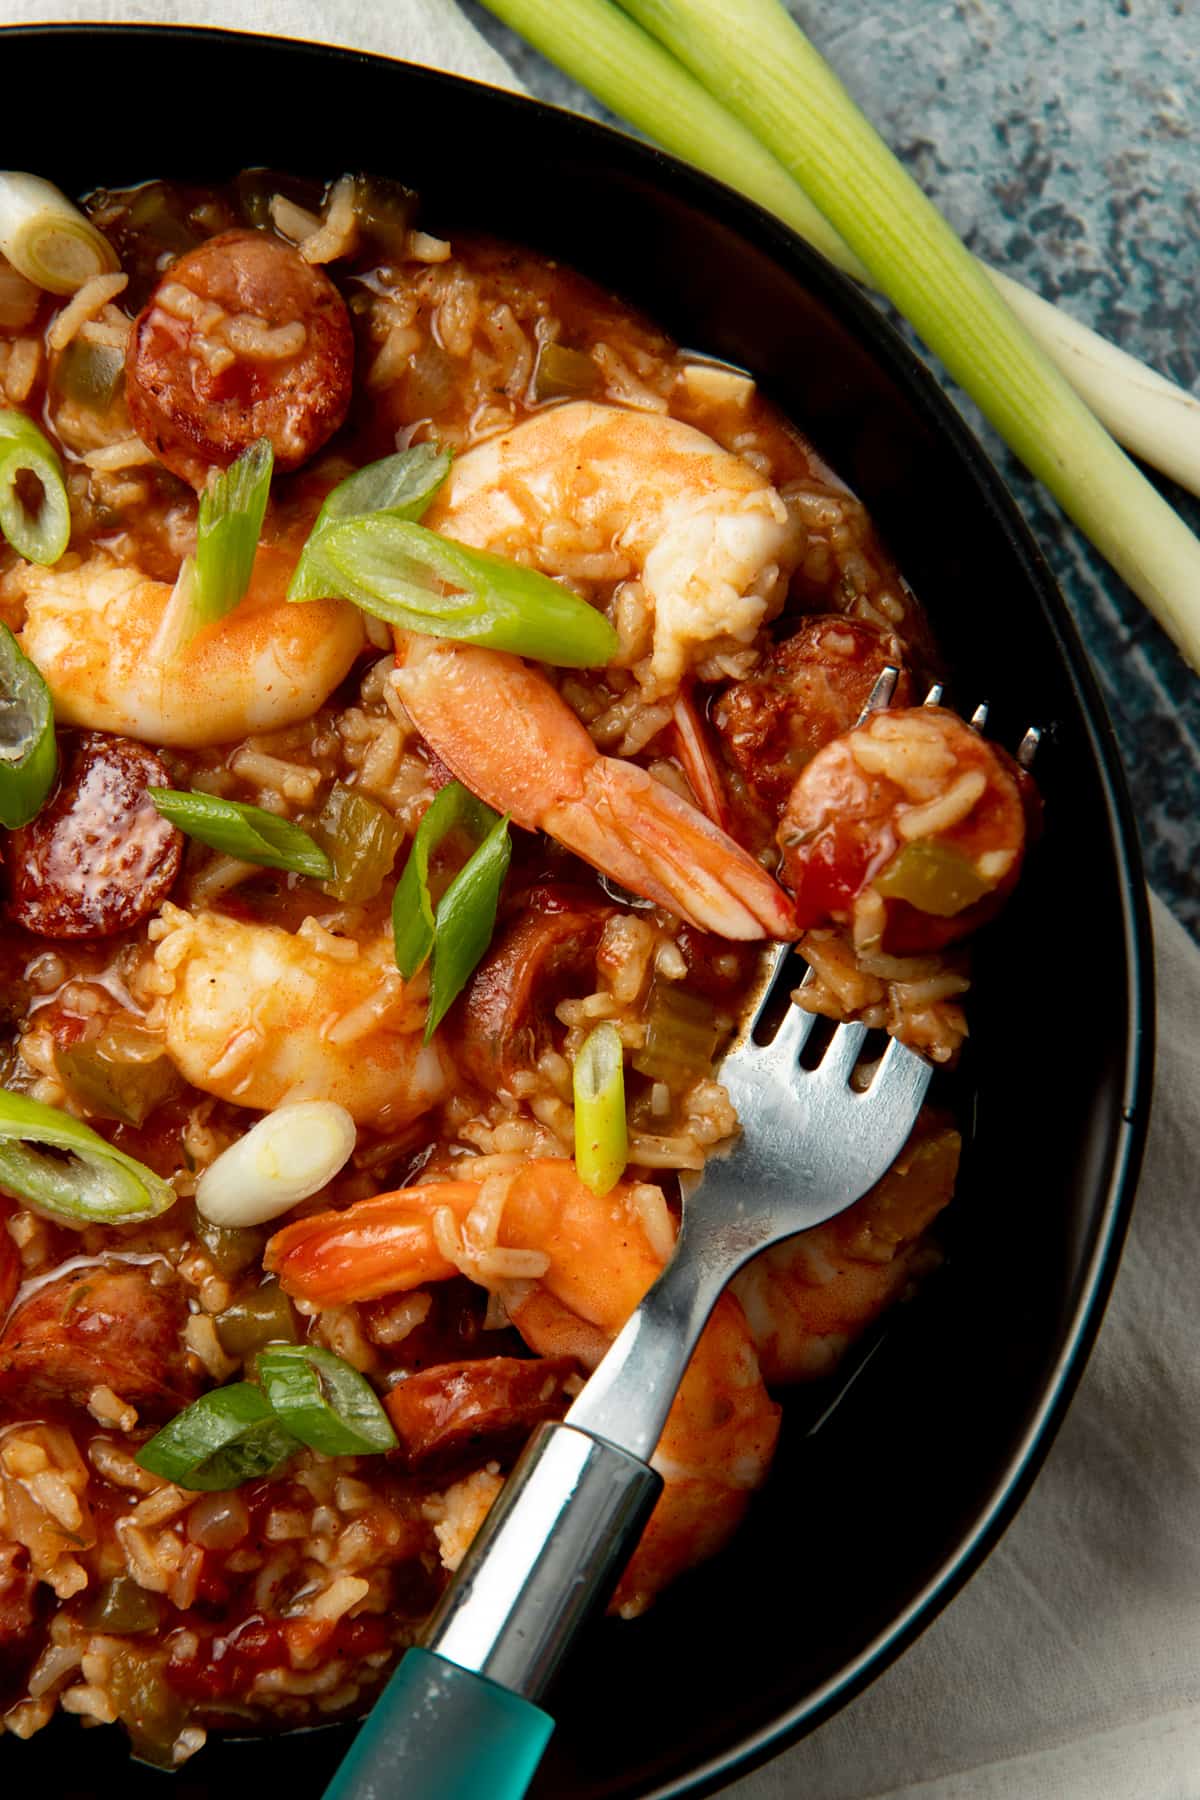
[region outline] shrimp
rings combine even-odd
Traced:
[[[625,886],[701,929],[731,939],[796,936],[790,905],[779,886],[752,857],[694,807],[634,763],[599,754],[587,732],[544,675],[510,654],[398,632],[395,684],[413,720],[438,757],[472,791],[528,829],[540,829]]]
[[[637,581],[654,614],[652,655],[638,671],[647,698],[670,692],[696,660],[731,642],[748,645],[783,593],[800,549],[800,529],[765,476],[694,428],[669,417],[580,401],[548,410],[463,455],[425,517],[425,524],[453,539],[534,565],[553,576]],[[529,829],[541,829],[621,884],[699,927],[732,939],[794,936],[789,904],[769,876],[727,834],[645,771],[621,759],[601,756],[575,715],[541,673],[500,652],[397,633],[396,688],[430,747],[464,784]]]
[[[533,564],[549,575],[571,577],[587,566],[609,580],[637,579],[654,615],[650,674],[658,694],[676,687],[688,668],[728,639],[747,646],[781,600],[802,548],[802,531],[772,484],[748,463],[690,425],[665,415],[579,401],[545,410],[462,455],[424,519],[426,526],[471,546]],[[561,549],[569,526],[570,550]]]
[[[832,1372],[848,1346],[939,1258],[926,1241],[927,1229],[952,1197],[961,1147],[960,1134],[934,1117],[922,1119],[893,1167],[863,1199],[826,1224],[808,1230],[762,1254],[735,1277],[732,1286],[744,1309],[766,1379],[773,1384],[815,1379]]]
[[[159,937],[155,957],[162,996],[162,1027],[169,1056],[188,1082],[218,1098],[263,1111],[300,1099],[326,1099],[344,1104],[357,1122],[388,1130],[401,1128],[437,1104],[449,1090],[454,1068],[438,1042],[421,1043],[427,997],[423,977],[406,984],[395,969],[390,943],[382,937],[361,947],[331,936],[309,919],[294,934],[276,926],[243,922],[212,912],[193,915],[168,903],[151,932]]]
[[[622,1617],[636,1617],[677,1574],[716,1552],[735,1533],[752,1493],[766,1477],[778,1433],[779,1409],[766,1392],[740,1304],[729,1294],[720,1301],[692,1358],[653,1459],[665,1480],[664,1490],[612,1602]],[[663,1259],[646,1234],[635,1184],[623,1183],[600,1200],[582,1185],[569,1161],[543,1158],[526,1163],[508,1185],[497,1238],[503,1249],[542,1252],[545,1272],[535,1280],[510,1283],[504,1294],[512,1323],[539,1357],[571,1356],[592,1368],[661,1270]],[[429,1183],[360,1201],[343,1211],[319,1214],[286,1227],[268,1242],[265,1263],[288,1293],[322,1307],[414,1288],[454,1276],[459,1268],[445,1253],[447,1224],[469,1244],[481,1186],[466,1179]]]
[[[159,635],[173,589],[99,553],[71,569],[28,569],[23,581],[26,609],[21,646],[48,682],[58,721],[177,748],[202,748],[285,727],[312,716],[347,673],[365,641],[361,613],[346,602],[324,599],[300,607],[285,602],[295,554],[279,544],[259,547],[248,595],[228,616],[203,629],[185,646],[166,652]]]

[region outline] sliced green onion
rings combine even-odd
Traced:
[[[1023,327],[986,274],[878,135],[778,0],[739,0],[735,12],[725,0],[625,0],[626,10],[666,45],[712,92],[722,94],[860,257],[872,276],[1015,452],[1153,613],[1195,668],[1200,669],[1200,541],[1123,453]]]
[[[622,1039],[615,1025],[604,1021],[589,1034],[575,1060],[573,1074],[575,1113],[575,1164],[580,1179],[597,1197],[607,1194],[622,1177],[628,1161],[628,1147]]]
[[[382,1405],[367,1380],[345,1360],[330,1351],[311,1345],[285,1345],[266,1348],[257,1357],[257,1375],[275,1414],[294,1438],[329,1456],[381,1453],[396,1447],[397,1439]]]
[[[473,642],[560,666],[593,667],[608,664],[618,649],[617,634],[603,614],[545,575],[447,539],[419,525],[385,514],[329,525],[312,552],[335,593],[388,623],[415,632]]]
[[[314,839],[329,856],[334,867],[331,878],[321,884],[324,892],[346,904],[361,904],[375,897],[389,875],[405,836],[402,826],[386,808],[354,788],[335,782],[313,829]]]
[[[95,275],[118,270],[119,262],[113,247],[98,229],[51,183],[30,173],[0,170],[0,252],[27,279],[42,289],[61,295],[74,293]]]
[[[234,858],[262,866],[286,870],[318,880],[328,880],[333,874],[333,865],[328,856],[303,829],[263,809],[204,793],[152,787],[146,789],[160,814],[190,836]]]
[[[49,690],[37,667],[22,653],[13,634],[0,623],[0,823],[11,829],[25,825],[38,814],[55,781],[58,763],[52,703]]]
[[[270,440],[262,437],[241,454],[228,469],[212,475],[199,500],[196,547],[195,629],[223,616],[241,601],[249,586],[269,494],[274,458]]]
[[[396,965],[405,979],[411,979],[433,951],[436,927],[435,912],[429,885],[429,865],[432,854],[447,836],[457,829],[466,832],[478,845],[498,822],[500,816],[457,781],[451,781],[439,791],[421,819],[413,844],[393,898],[393,925]]]
[[[427,1043],[487,949],[493,935],[500,891],[512,856],[508,816],[499,820],[444,893],[437,910],[430,996],[424,1036]]]
[[[272,1473],[298,1448],[297,1442],[279,1421],[265,1395],[253,1384],[241,1381],[208,1392],[169,1422],[137,1452],[135,1459],[141,1467],[189,1491],[223,1491]]]
[[[415,522],[419,520],[447,476],[451,463],[451,451],[432,444],[421,444],[368,465],[343,481],[327,496],[306,543],[288,589],[288,600],[303,601],[331,596],[331,580],[315,551],[330,524],[382,513]]]
[[[67,548],[71,529],[70,510],[61,463],[51,444],[33,422],[19,411],[0,411],[0,532],[24,559],[48,567],[59,560]],[[29,511],[21,488],[37,484],[41,496],[36,512]]]
[[[726,86],[714,77],[709,90],[646,30],[606,0],[483,0],[490,9],[605,104],[659,144],[745,194],[786,222],[847,275],[868,285],[877,285],[870,271],[751,128],[715,98]],[[1128,355],[1066,313],[996,269],[980,264],[1041,348],[1102,423],[1127,448],[1195,493],[1200,493],[1200,399]],[[741,15],[730,19],[729,30],[741,30]]]
[[[195,1195],[196,1212],[212,1223],[228,1228],[245,1228],[274,1219],[325,1186],[341,1170],[356,1145],[356,1126],[348,1110],[333,1101],[314,1100],[285,1104],[264,1115],[210,1164],[200,1176]]]
[[[244,596],[250,584],[273,472],[273,448],[265,437],[252,444],[227,470],[211,475],[198,507],[196,553],[184,560],[158,630],[153,652],[158,660],[171,660],[199,631],[232,611]]]
[[[432,953],[433,962],[425,1038],[427,1043],[487,948],[493,934],[499,895],[511,854],[508,822],[454,781],[440,791],[420,822],[412,849],[393,898],[393,926],[396,967],[409,980]],[[435,913],[429,882],[429,861],[436,847],[454,830],[461,829],[478,842],[476,850],[445,891]]]
[[[65,1112],[6,1090],[0,1090],[0,1185],[39,1212],[75,1229],[91,1224],[119,1224],[156,1218],[176,1203],[175,1189],[146,1166],[113,1147],[95,1131]]]

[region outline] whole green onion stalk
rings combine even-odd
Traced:
[[[854,101],[776,0],[624,0],[624,13],[606,0],[484,0],[492,11],[634,125],[771,209],[849,274],[870,282],[894,302],[1009,444],[1165,627],[1194,667],[1200,668],[1200,542],[1116,445],[1052,361],[1053,356],[1137,452],[1200,491],[1200,403],[975,260],[881,140]]]

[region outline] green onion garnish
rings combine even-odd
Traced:
[[[252,444],[227,470],[212,475],[198,503],[196,554],[184,560],[158,632],[157,653],[165,660],[188,643],[201,629],[224,616],[240,602],[249,587],[268,497],[273,467],[273,448],[265,437]]]
[[[334,872],[330,858],[302,828],[263,809],[203,793],[151,787],[146,790],[160,814],[185,833],[234,858],[267,867],[286,870],[318,880],[329,880]]]
[[[58,562],[69,544],[71,524],[69,506],[61,463],[51,444],[33,422],[20,412],[0,409],[0,532],[24,559],[47,567]],[[41,489],[36,511],[30,511],[26,501],[31,486]]]
[[[90,1224],[120,1224],[155,1218],[173,1206],[177,1195],[168,1183],[144,1165],[113,1147],[95,1131],[65,1112],[6,1090],[0,1090],[0,1185],[36,1210],[74,1229]]]
[[[407,980],[433,955],[430,1002],[425,1031],[427,1042],[476,966],[492,937],[499,894],[511,855],[507,816],[502,818],[457,782],[451,782],[439,792],[423,817],[393,899],[393,925],[396,965]],[[461,830],[477,842],[477,849],[445,891],[435,913],[429,883],[429,861],[434,850],[454,830]]]
[[[580,1180],[598,1197],[607,1194],[621,1178],[627,1165],[628,1149],[622,1039],[615,1025],[604,1021],[589,1034],[575,1060],[573,1074],[575,1113],[575,1163]]]
[[[265,513],[273,468],[273,447],[266,437],[252,444],[229,468],[210,477],[209,484],[200,496],[197,525],[196,560],[195,629],[220,617],[237,605],[248,589]]]
[[[297,1442],[280,1422],[261,1389],[245,1381],[211,1390],[181,1412],[139,1449],[135,1459],[141,1467],[189,1491],[223,1491],[272,1473],[298,1448]]]
[[[39,813],[54,783],[58,764],[52,703],[49,690],[37,667],[23,654],[12,632],[0,623],[0,823],[11,829],[25,825]]]
[[[332,592],[393,625],[414,632],[472,642],[560,666],[591,667],[606,665],[618,651],[617,634],[603,614],[543,574],[466,546],[388,513],[329,525],[312,550]]]
[[[0,253],[29,280],[52,293],[62,295],[76,292],[89,278],[120,267],[113,247],[92,223],[51,182],[27,172],[0,171]]]
[[[257,1374],[273,1411],[291,1435],[308,1446],[330,1456],[382,1453],[395,1447],[397,1439],[379,1399],[363,1375],[335,1353],[312,1345],[272,1345],[257,1354]]]
[[[499,896],[511,855],[508,815],[498,821],[446,890],[437,909],[429,1009],[425,1029],[426,1043],[488,949],[493,934]]]
[[[337,595],[318,553],[319,544],[330,524],[382,513],[413,522],[419,520],[447,476],[452,461],[450,450],[423,443],[368,465],[343,481],[327,496],[306,543],[288,589],[288,600],[303,601]]]

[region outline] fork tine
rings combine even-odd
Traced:
[[[969,725],[978,732],[982,732],[986,724],[989,712],[989,706],[987,702],[981,702],[970,715]]]
[[[759,996],[743,1027],[741,1042],[729,1055],[736,1058],[741,1054],[742,1046],[749,1045],[773,995],[781,971],[791,950],[791,945],[780,944],[770,952]],[[796,1059],[813,1026],[814,1016],[792,1004],[769,1048],[774,1060],[782,1060],[785,1053]],[[899,666],[887,664],[880,671],[856,721],[856,726],[861,726],[874,711],[886,709],[891,703],[900,675]],[[800,985],[805,985],[814,978],[810,969]],[[755,1056],[763,1055],[761,1047],[755,1046]]]
[[[897,1038],[890,1038],[886,1048],[875,1069],[866,1093],[880,1099],[886,1088],[895,1088],[898,1098],[906,1091],[911,1092],[915,1107],[928,1086],[934,1066],[924,1058],[911,1050]]]
[[[857,1061],[868,1028],[860,1022],[852,1021],[838,1025],[818,1069],[821,1077],[832,1081],[847,1080]]]
[[[1018,747],[1016,754],[1016,761],[1021,768],[1027,771],[1031,768],[1041,742],[1042,732],[1039,727],[1031,726],[1026,731]]]
[[[787,1012],[765,1053],[773,1063],[794,1063],[798,1058],[816,1022],[816,1015],[790,1000]],[[763,1055],[764,1051],[758,1050],[755,1055]]]
[[[925,707],[932,707],[940,705],[944,692],[944,685],[939,682],[934,682],[930,687],[922,703]]]
[[[897,666],[888,664],[882,668],[856,721],[856,726],[861,726],[868,716],[874,711],[886,709],[891,703],[899,677],[899,670]]]

